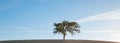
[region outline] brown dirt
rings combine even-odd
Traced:
[[[117,43],[119,42],[115,42],[105,41],[100,41],[88,40],[64,40],[66,41],[60,40],[11,40],[7,41],[0,41],[0,43]]]

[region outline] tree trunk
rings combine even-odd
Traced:
[[[65,40],[65,35],[63,35],[63,40]]]
[[[63,35],[63,43],[65,43],[65,35]]]

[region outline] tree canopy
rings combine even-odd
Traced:
[[[68,32],[72,34],[72,35],[75,34],[75,31],[79,33],[80,32],[79,28],[80,28],[79,24],[77,22],[73,22],[63,21],[60,23],[54,23],[55,29],[54,27],[54,32],[52,33],[60,33],[58,34],[62,33],[65,37],[66,36],[66,32]]]

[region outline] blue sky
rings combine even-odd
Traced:
[[[120,41],[120,35],[119,33],[120,29],[119,24],[120,26],[120,5],[119,0],[0,0],[0,40],[14,40],[31,39],[62,39],[62,35],[61,34],[57,34],[55,35],[52,33],[53,31],[54,26],[53,25],[54,22],[60,22],[64,20],[73,21],[75,21],[79,23],[81,27],[81,33],[77,33],[73,36],[68,33],[66,37],[66,39],[76,39],[93,40],[99,40],[116,41]]]

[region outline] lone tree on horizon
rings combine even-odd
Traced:
[[[72,34],[72,35],[76,33],[73,32],[77,31],[76,32],[80,33],[79,27],[80,28],[79,24],[77,22],[73,22],[63,21],[60,23],[54,23],[55,28],[54,29],[53,31],[55,32],[52,32],[56,34],[57,33],[61,34],[60,33],[63,35],[63,40],[65,40],[66,32],[68,32]]]

